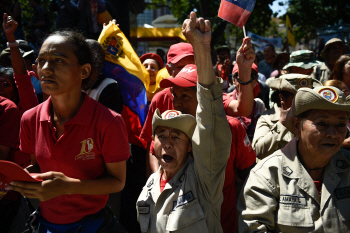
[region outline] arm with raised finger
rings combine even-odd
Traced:
[[[250,115],[253,107],[254,101],[253,89],[251,85],[243,85],[239,84],[238,93],[238,97],[237,101],[231,101],[227,110],[227,115],[234,116],[234,117],[241,116],[246,116]],[[249,37],[243,38],[243,42],[237,53],[236,60],[239,68],[238,73],[238,78],[243,82],[248,82],[251,78],[251,73],[252,65],[254,61],[256,55],[254,51],[253,46]]]

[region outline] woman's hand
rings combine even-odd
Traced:
[[[69,184],[77,180],[66,176],[60,172],[47,172],[33,177],[35,178],[45,180],[39,183],[29,182],[14,181],[10,182],[10,185],[6,187],[6,190],[13,190],[19,192],[24,196],[28,198],[35,198],[41,201],[45,201],[64,194],[70,194],[69,190],[70,186]]]
[[[4,13],[3,18],[3,29],[7,38],[9,42],[11,42],[15,41],[15,37],[14,34],[18,26],[18,24],[13,18],[13,17],[7,15],[7,13]]]

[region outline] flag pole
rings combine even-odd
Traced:
[[[245,25],[243,27],[244,38],[246,38],[246,34]]]

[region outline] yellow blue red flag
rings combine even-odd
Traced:
[[[219,7],[218,17],[219,17],[241,28],[244,26],[254,8],[256,1],[257,0],[221,0],[220,9]]]
[[[120,87],[124,105],[122,113],[129,133],[129,142],[136,145],[145,146],[145,144],[139,137],[142,127],[148,114],[146,87],[149,87],[149,74],[141,62],[138,56],[127,39],[122,31],[114,23],[109,23],[102,31],[98,40],[104,49],[105,51],[105,71],[107,76],[116,80]]]

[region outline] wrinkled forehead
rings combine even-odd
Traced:
[[[158,126],[155,131],[155,135],[163,133],[167,133],[171,134],[180,135],[187,137],[186,134],[179,130],[178,129],[164,126]]]
[[[307,118],[307,119],[311,120],[315,120],[320,118],[324,119],[337,120],[348,120],[347,112],[338,110],[328,110],[316,109],[312,109],[310,112],[310,113]]]

